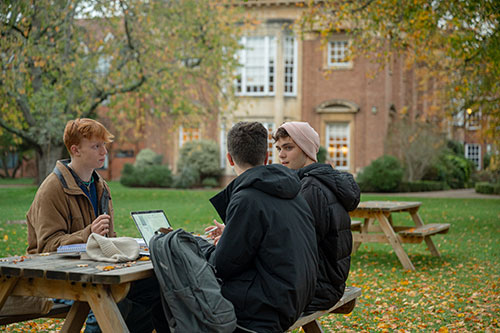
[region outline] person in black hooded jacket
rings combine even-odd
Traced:
[[[217,224],[219,229],[212,231],[212,235],[217,237],[215,250],[209,256],[209,261],[214,264],[217,276],[222,279],[222,294],[234,304],[239,327],[259,332],[284,332],[296,321],[312,298],[314,294],[318,265],[317,247],[311,212],[306,202],[299,194],[301,186],[296,173],[280,165],[265,165],[267,160],[267,132],[261,123],[253,122],[239,122],[228,133],[228,151],[227,158],[238,176],[221,192],[210,200],[225,224]]]
[[[301,193],[309,205],[313,214],[318,245],[319,263],[318,278],[314,298],[304,311],[307,313],[330,308],[342,297],[350,266],[350,255],[352,251],[352,235],[350,227],[350,217],[348,213],[356,208],[360,200],[360,189],[351,174],[333,169],[331,165],[317,163],[316,155],[319,148],[319,137],[315,130],[306,122],[287,122],[280,126],[273,136],[281,163],[291,169],[297,170],[302,186]]]

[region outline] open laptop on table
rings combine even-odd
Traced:
[[[160,228],[167,228],[171,227],[170,223],[167,218],[163,210],[151,210],[149,211],[139,211],[131,212],[131,215],[138,229],[142,236],[147,247],[149,247],[149,243],[152,238],[155,234]]]

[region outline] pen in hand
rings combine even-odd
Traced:
[[[204,234],[207,235],[209,234],[218,228],[219,227],[215,226],[207,230]]]

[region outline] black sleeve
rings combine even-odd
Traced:
[[[260,244],[263,233],[263,230],[259,220],[259,210],[253,202],[251,198],[246,197],[239,200],[232,200],[227,209],[226,221],[226,225],[222,235],[216,247],[215,254],[215,266],[217,271],[217,275],[222,278],[229,278],[239,274],[247,269],[251,262],[253,262]]]
[[[330,215],[328,207],[328,202],[326,197],[321,189],[316,186],[311,184],[307,184],[302,187],[301,192],[302,195],[307,202],[312,212],[314,219],[314,226],[316,231],[316,235],[318,243],[322,241],[326,234],[328,233],[330,221]]]

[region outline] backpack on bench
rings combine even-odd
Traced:
[[[233,304],[222,296],[221,289],[214,272],[214,268],[207,262],[194,236],[180,228],[167,234],[159,233],[150,240],[150,253],[155,273],[160,285],[164,312],[170,328],[174,332],[233,332],[236,327],[236,319]]]

